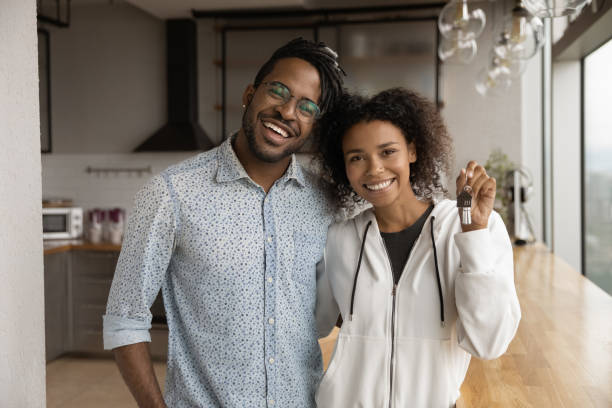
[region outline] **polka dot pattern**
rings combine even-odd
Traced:
[[[151,319],[149,308],[161,287],[165,305],[170,335],[165,399],[169,407],[314,407],[314,391],[322,373],[322,364],[314,315],[316,288],[316,264],[322,259],[327,229],[332,220],[331,210],[313,175],[301,168],[294,156],[287,171],[267,193],[249,178],[236,156],[229,140],[218,147],[173,166],[154,178],[138,193],[113,282],[104,319],[105,348],[112,348],[141,341],[149,341],[148,331]]]

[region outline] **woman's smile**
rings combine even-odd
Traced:
[[[384,192],[388,191],[390,189],[391,185],[395,180],[395,178],[391,178],[383,181],[376,182],[372,182],[368,184],[363,184],[364,187],[373,192],[381,193]]]

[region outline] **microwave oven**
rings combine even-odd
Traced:
[[[76,207],[66,207],[62,208],[42,208],[43,228],[43,239],[72,239],[81,238],[83,231],[83,212],[82,208]]]

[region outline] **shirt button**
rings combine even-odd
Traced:
[[[269,402],[270,405],[274,405],[275,401],[272,399],[270,399]]]
[[[267,280],[270,284],[271,283],[273,282],[273,278],[272,277],[268,277]]]
[[[275,321],[274,318],[270,318],[268,321],[270,325],[273,325]]]
[[[271,243],[272,242],[272,238],[270,235],[267,239],[267,241]]]
[[[269,358],[269,363],[272,364],[274,363],[274,358]]]

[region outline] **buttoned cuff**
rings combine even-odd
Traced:
[[[152,342],[149,331],[151,327],[150,322],[143,321],[124,317],[109,315],[103,315],[103,332],[104,350],[110,350],[118,347],[143,342]]]
[[[494,254],[494,247],[492,243],[492,237],[488,228],[473,231],[456,233],[454,237],[456,245],[459,251],[462,268],[462,272],[470,273],[471,272],[481,272],[485,273],[490,271],[493,264]]]

